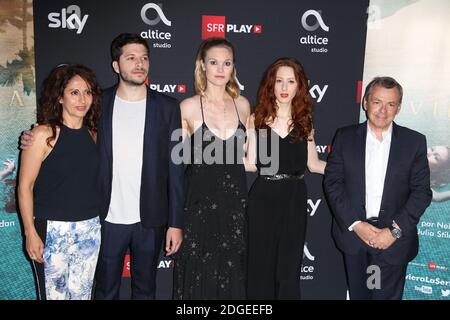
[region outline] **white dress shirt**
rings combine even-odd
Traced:
[[[379,214],[384,187],[384,183],[385,179],[390,149],[392,134],[392,122],[388,129],[382,132],[382,141],[378,141],[368,122],[367,126],[367,130],[365,156],[365,202],[366,218],[377,218]],[[352,232],[354,226],[361,221],[356,221],[348,228]]]

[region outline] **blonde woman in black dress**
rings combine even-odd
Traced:
[[[222,38],[209,38],[201,43],[196,57],[195,76],[195,89],[197,94],[181,102],[182,123],[191,156],[185,173],[186,191],[186,199],[184,211],[184,239],[180,250],[175,257],[174,299],[245,299],[245,280],[246,238],[245,234],[247,190],[245,171],[243,163],[243,150],[246,132],[245,124],[250,114],[250,107],[246,98],[241,96],[236,78],[234,47],[230,42]]]

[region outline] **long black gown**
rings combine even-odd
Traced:
[[[307,163],[307,141],[301,140],[294,142],[290,134],[282,139],[272,128],[257,130],[258,155],[262,146],[267,145],[268,154],[277,154],[269,138],[271,137],[279,142],[279,166],[278,171],[270,174],[290,174],[298,178],[285,178],[278,180],[268,180],[263,177],[261,170],[266,166],[261,163],[261,158],[258,156],[257,164],[259,175],[250,191],[248,203],[248,293],[248,299],[300,299],[300,269],[306,230],[307,202],[307,192],[304,180],[299,178],[305,171]]]
[[[209,129],[204,120],[202,105],[203,125],[190,137],[192,162],[186,169],[186,201],[184,211],[184,237],[182,245],[175,258],[174,281],[174,299],[246,299],[245,281],[246,251],[246,215],[247,189],[245,169],[242,163],[242,147],[245,142],[245,127],[239,119],[237,130],[232,136],[224,140],[214,135]],[[209,152],[214,143],[222,146],[224,151],[223,157],[218,156],[219,161],[209,164],[200,156]]]

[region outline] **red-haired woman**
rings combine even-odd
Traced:
[[[312,113],[312,104],[309,94],[308,81],[300,63],[293,58],[280,58],[270,65],[265,74],[258,92],[258,102],[248,125],[250,129],[248,145],[246,167],[246,171],[258,171],[259,175],[251,189],[248,202],[248,299],[300,299],[300,268],[306,231],[307,193],[303,175],[307,167],[312,172],[323,174],[326,162],[319,160],[313,136]]]

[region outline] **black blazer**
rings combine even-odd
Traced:
[[[385,257],[386,261],[392,264],[405,264],[417,255],[418,247],[417,225],[421,216],[430,203],[432,195],[430,187],[430,174],[427,156],[426,137],[418,132],[393,124],[393,129],[389,156],[379,216],[382,228],[390,225],[394,219],[402,230],[403,234],[401,238],[396,240],[393,245],[382,253]],[[334,214],[333,225],[333,234],[337,247],[348,254],[356,254],[367,245],[354,232],[347,230],[356,220],[366,220],[365,205],[365,157],[367,122],[361,124],[346,127],[338,130],[335,135],[325,172],[324,181],[324,189],[329,204]]]
[[[144,133],[143,159],[140,198],[140,215],[142,225],[146,228],[164,226],[182,228],[182,211],[184,203],[184,167],[182,163],[176,165],[171,159],[171,151],[181,140],[181,133],[177,141],[171,141],[172,132],[177,129],[181,129],[181,118],[179,105],[175,99],[147,88],[147,102]],[[104,90],[102,101],[102,115],[99,122],[98,143],[100,158],[100,165],[99,180],[102,197],[101,214],[102,219],[106,219],[111,199],[113,153],[112,148],[112,117],[117,86]]]

